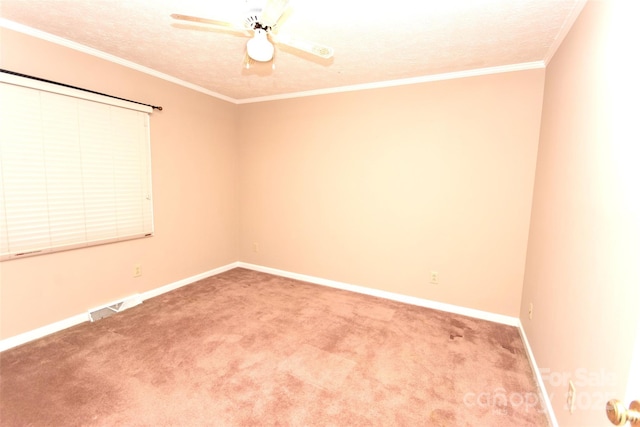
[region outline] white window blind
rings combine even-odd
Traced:
[[[10,75],[0,75],[0,260],[4,260],[153,235],[149,128],[149,107]]]

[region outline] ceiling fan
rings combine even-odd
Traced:
[[[266,2],[248,2],[249,7],[244,18],[241,22],[231,22],[179,14],[171,14],[173,19],[204,24],[241,33],[246,36],[251,37],[246,46],[246,55],[252,60],[260,62],[270,62],[273,58],[275,49],[274,44],[286,46],[325,59],[330,59],[335,51],[330,47],[309,41],[277,34],[289,5],[289,0],[266,0]],[[264,3],[264,7],[260,6],[259,3]]]

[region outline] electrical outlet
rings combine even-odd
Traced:
[[[140,277],[142,274],[141,270],[141,266],[142,265],[138,264],[134,266],[133,278],[134,277]]]
[[[259,244],[257,243],[253,243],[253,252],[259,252]]]
[[[572,413],[573,413],[575,408],[576,392],[575,386],[571,380],[569,380],[569,385],[567,393],[567,406],[571,414]]]
[[[530,320],[531,319],[533,318],[533,303],[530,303],[529,308],[528,315]]]
[[[439,284],[439,273],[435,271],[431,271],[430,274],[430,283],[435,284]]]

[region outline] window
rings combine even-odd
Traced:
[[[0,73],[0,260],[4,260],[153,235],[149,130],[149,107],[21,77]]]

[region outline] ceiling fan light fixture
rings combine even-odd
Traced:
[[[274,51],[274,45],[268,40],[266,31],[262,29],[255,29],[254,37],[247,42],[247,52],[250,58],[256,61],[265,62],[271,61],[273,59]]]

